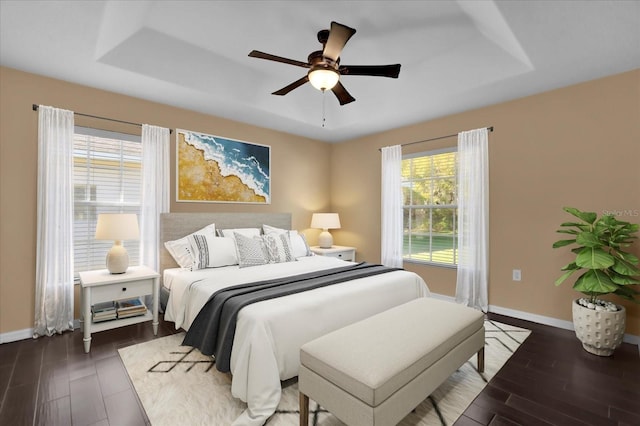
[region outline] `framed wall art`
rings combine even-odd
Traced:
[[[270,174],[271,152],[270,146],[262,145],[180,129],[176,129],[176,202],[216,202],[270,204]]]

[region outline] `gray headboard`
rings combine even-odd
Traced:
[[[285,229],[291,229],[291,213],[163,213],[160,217],[160,271],[161,277],[164,269],[179,267],[164,246],[164,242],[179,239],[214,222],[217,229],[241,228],[254,227],[260,227],[264,224]]]

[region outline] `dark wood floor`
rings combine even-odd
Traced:
[[[460,426],[473,425],[640,425],[640,359],[637,346],[625,344],[611,357],[597,357],[584,351],[572,332],[491,314],[490,319],[533,330],[530,336],[455,423]],[[131,384],[117,352],[118,348],[153,339],[150,322],[94,334],[90,355],[83,352],[82,333],[78,330],[54,337],[0,344],[0,425],[83,425],[109,426],[148,425],[149,421]],[[158,336],[174,334],[171,323],[161,321]]]
[[[573,332],[514,319],[490,313],[490,319],[532,330],[531,334],[457,421],[456,426],[477,425],[620,425],[640,425],[640,357],[637,345],[624,344],[610,357],[601,357],[590,354],[583,350]]]

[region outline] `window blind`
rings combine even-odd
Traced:
[[[81,271],[99,269],[104,269],[106,255],[114,241],[94,240],[98,214],[103,213],[131,213],[140,214],[142,169],[142,149],[139,136],[135,136],[84,128],[76,127],[74,143],[74,266],[76,274]],[[123,241],[129,255],[131,265],[139,265],[139,241]]]

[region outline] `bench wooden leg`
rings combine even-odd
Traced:
[[[309,408],[309,397],[301,392],[299,393],[300,413],[300,426],[308,426]]]
[[[484,360],[485,362],[484,356],[485,352],[484,351],[484,347],[478,351],[477,354],[477,368],[478,372],[484,372]]]

